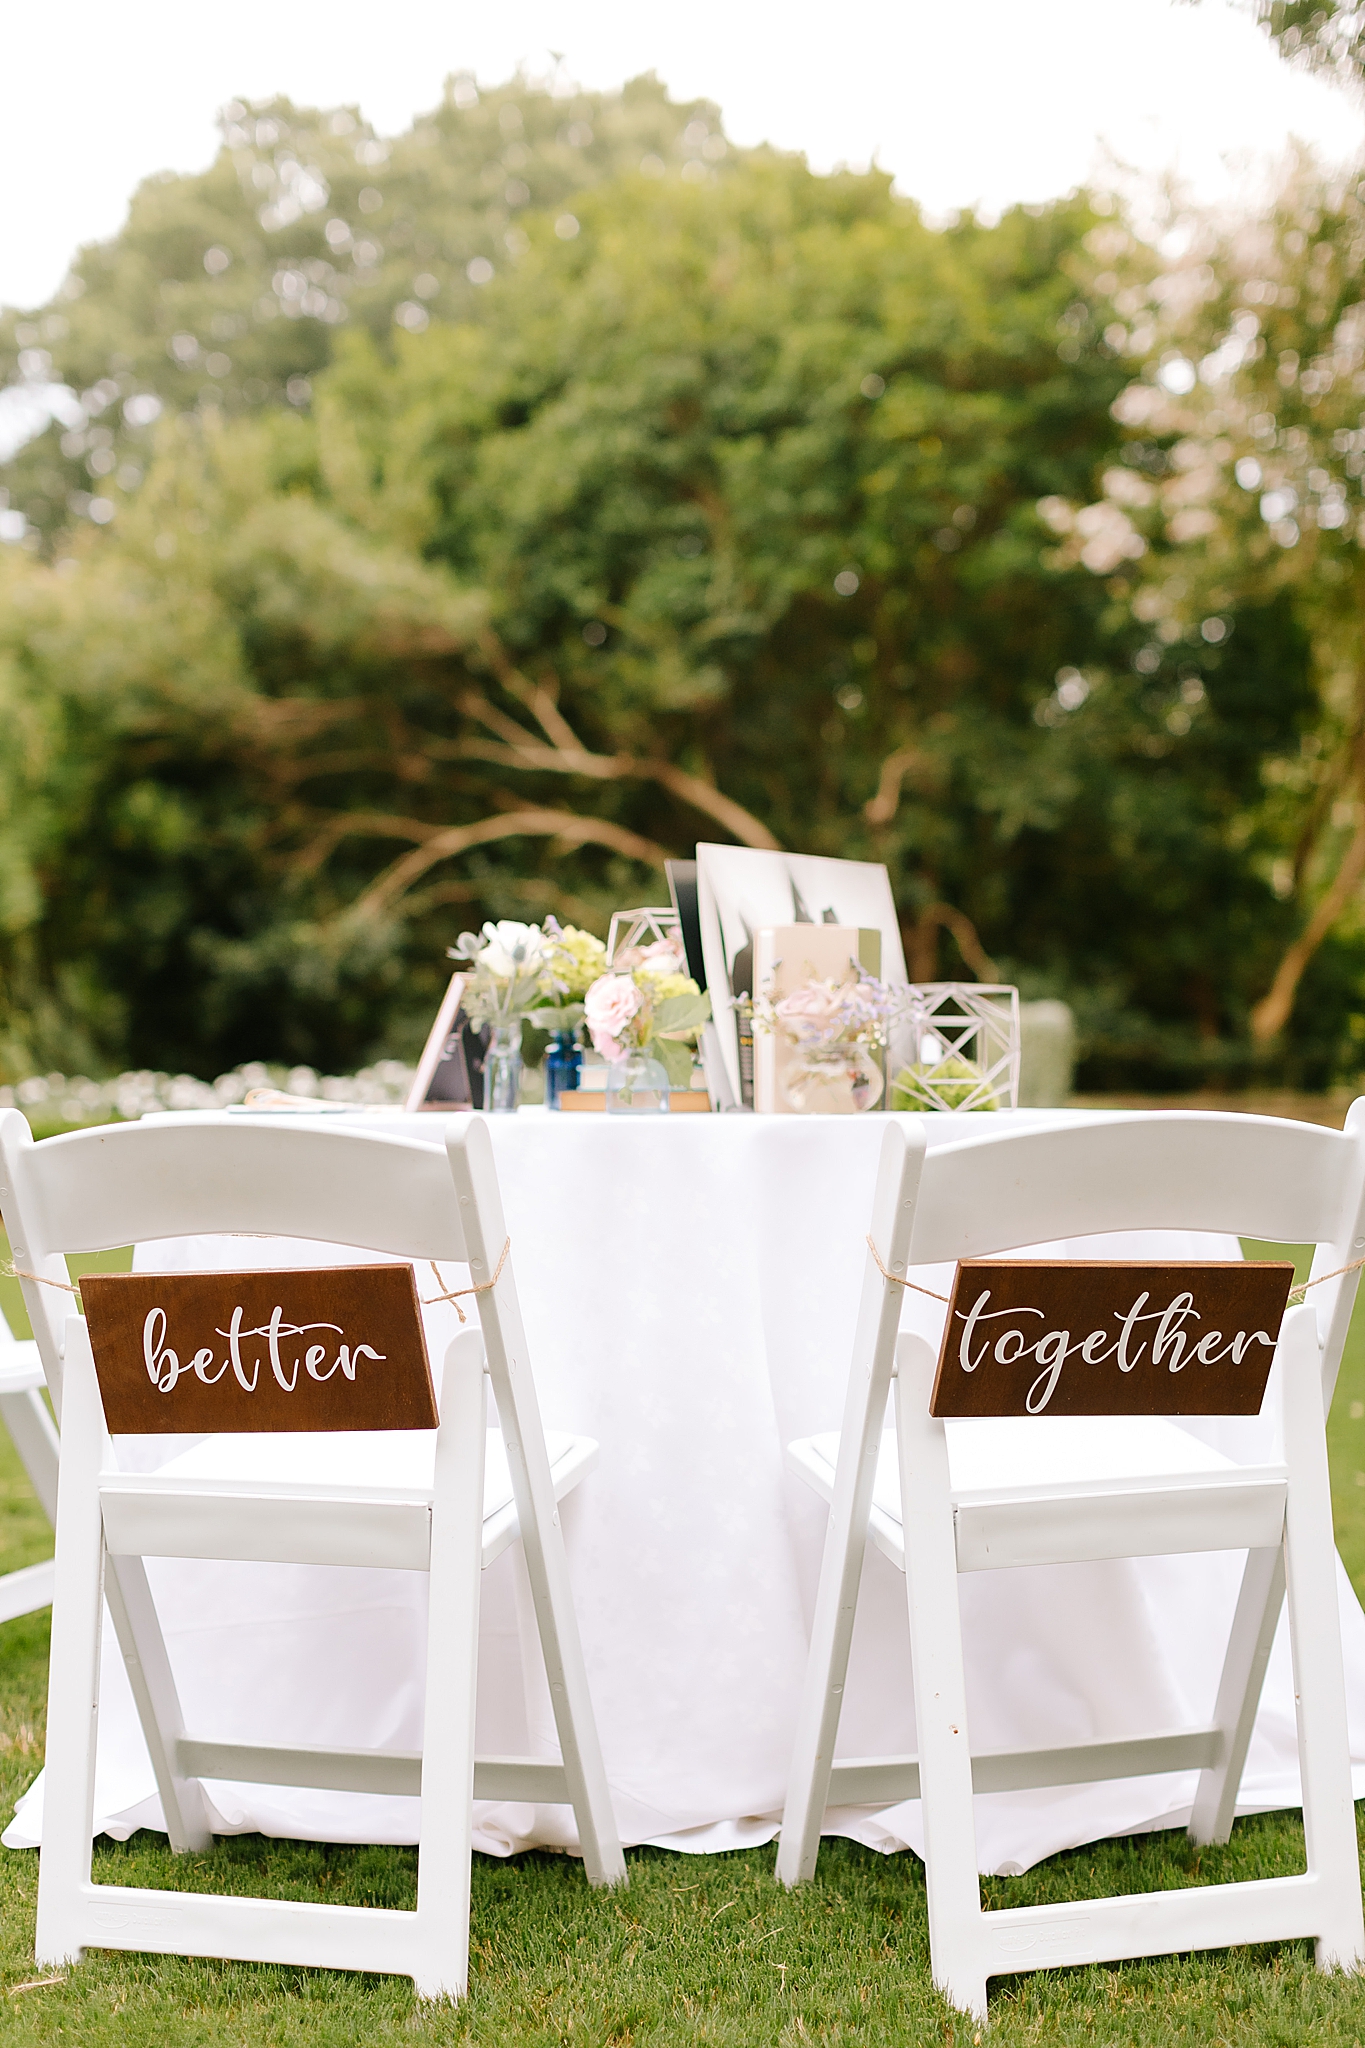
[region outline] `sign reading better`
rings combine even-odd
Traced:
[[[431,1429],[438,1418],[413,1269],[402,1263],[328,1269],[89,1276],[81,1289],[107,1426],[112,1434]]]
[[[929,1409],[934,1416],[1087,1415],[1247,1415],[1259,1413],[1294,1270],[1289,1262],[1114,1262],[982,1259],[959,1262]]]

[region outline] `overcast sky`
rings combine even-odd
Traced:
[[[804,150],[816,168],[878,161],[936,215],[975,201],[989,208],[1060,194],[1092,173],[1106,148],[1141,171],[1179,170],[1200,199],[1224,199],[1254,189],[1258,169],[1296,134],[1337,160],[1360,149],[1362,113],[1345,95],[1289,69],[1233,0],[874,0],[674,0],[526,0],[500,7],[459,0],[216,0],[65,1],[58,12],[5,0],[0,77],[0,304],[33,306],[51,295],[79,243],[116,232],[137,181],[162,168],[195,172],[212,160],[215,110],[229,98],[286,94],[304,105],[358,104],[383,134],[398,131],[438,99],[445,74],[460,68],[499,83],[521,63],[542,74],[559,51],[567,73],[589,87],[608,87],[653,68],[678,96],[717,99],[734,140]]]

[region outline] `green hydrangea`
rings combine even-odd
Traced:
[[[935,1064],[915,1063],[902,1068],[892,1081],[889,1106],[896,1111],[931,1111],[940,1108],[961,1109],[984,1080],[982,1069],[961,1055],[950,1055]],[[1001,1106],[993,1094],[971,1105],[975,1111],[995,1111]]]
[[[550,970],[555,980],[565,986],[559,1001],[565,1004],[581,1002],[588,989],[606,969],[606,948],[603,942],[590,933],[570,925],[548,932]]]

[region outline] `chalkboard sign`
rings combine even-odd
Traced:
[[[413,1268],[405,1263],[327,1269],[89,1276],[81,1289],[107,1426],[112,1434],[313,1432],[436,1428],[438,1417]]]
[[[957,1269],[930,1407],[936,1417],[972,1417],[1039,1415],[1250,1415],[1259,1413],[1294,1270],[1289,1262],[1125,1262],[962,1260]]]

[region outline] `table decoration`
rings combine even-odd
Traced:
[[[892,1078],[888,1106],[897,1111],[954,1111],[981,1112],[1018,1107],[1021,1044],[1018,990],[1008,985],[935,983],[909,986],[905,1015],[910,1035],[910,1060]]]
[[[461,1003],[466,976],[458,971],[452,976],[408,1089],[405,1107],[411,1111],[448,1112],[483,1100],[483,1061],[490,1035],[487,1026],[476,1030]],[[250,1106],[254,1092],[246,1098]]]
[[[773,983],[754,1000],[755,1032],[785,1049],[787,1057],[780,1063],[779,1084],[783,1107],[795,1114],[851,1114],[872,1109],[883,1095],[884,1080],[877,1054],[886,1043],[889,1025],[900,1006],[900,993],[871,974],[861,972],[844,980],[811,975],[784,994],[773,994]]]
[[[672,951],[679,971],[688,972],[679,914],[671,904],[666,906],[646,906],[614,912],[610,921],[604,965],[628,972],[657,947],[666,945]]]
[[[792,924],[760,926],[753,934],[751,970],[752,1106],[757,1113],[817,1113],[847,1113],[858,1107],[872,1107],[885,1085],[881,1059],[863,1050],[853,1061],[847,1089],[836,1078],[840,1056],[836,1046],[886,1044],[885,1026],[876,1041],[853,1029],[853,1016],[827,1017],[819,1029],[810,1017],[799,1028],[778,1019],[777,1005],[804,988],[850,987],[862,981],[881,990],[881,935],[876,928],[799,920]],[[807,1062],[805,1052],[815,1053],[818,1041],[827,1041],[827,1051]],[[758,1029],[758,1002],[762,1002],[766,1028]],[[868,1069],[877,1071],[877,1087],[871,1090]],[[802,1085],[801,1067],[807,1068],[808,1087]]]
[[[552,1036],[544,1058],[545,1106],[548,1111],[559,1111],[564,1095],[580,1089],[582,1056],[578,1035],[584,1019],[583,997],[607,964],[607,948],[592,934],[573,926],[561,927],[553,916],[546,916],[542,930],[548,945],[549,1000],[527,1014],[531,1023]]]
[[[620,949],[615,960],[634,958],[629,971],[621,971],[617,964],[594,981],[584,998],[586,1023],[596,1050],[608,1061],[607,1111],[636,1114],[666,1111],[671,1088],[690,1088],[697,1036],[711,1014],[710,999],[680,967],[681,941],[671,933],[638,948]]]
[[[449,957],[468,962],[462,1005],[473,1025],[487,1025],[491,1034],[484,1060],[483,1110],[487,1113],[511,1113],[517,1109],[520,1089],[522,1020],[534,1012],[544,995],[550,975],[549,942],[539,926],[505,920],[485,923],[480,933],[462,933]]]

